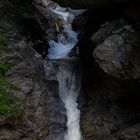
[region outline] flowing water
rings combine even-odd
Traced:
[[[50,48],[48,50],[49,53],[48,56],[49,59],[58,59],[67,58],[70,51],[74,48],[78,41],[78,33],[73,30],[72,26],[73,20],[74,20],[76,16],[80,15],[86,10],[81,9],[75,10],[68,7],[62,7],[60,6],[56,3],[50,0],[42,0],[45,5],[46,5],[46,9],[48,10],[49,15],[51,15],[58,20],[58,18],[61,25],[61,28],[63,28],[63,30],[57,34],[56,38],[53,40],[48,40]],[[51,34],[51,30],[54,30],[52,29],[48,29],[48,33]]]
[[[61,98],[65,105],[67,118],[67,131],[65,135],[65,140],[81,140],[82,138],[80,131],[80,127],[79,123],[80,117],[80,110],[78,110],[77,105],[78,105],[76,101],[77,101],[77,98],[80,92],[80,81],[79,70],[77,73],[77,68],[75,66],[67,64],[68,63],[63,63],[59,66],[59,70],[57,74],[58,79],[59,83],[59,94]]]
[[[78,41],[78,33],[73,30],[72,27],[73,20],[76,18],[74,17],[81,14],[85,11],[83,10],[74,10],[70,8],[65,8],[60,6],[56,3],[50,0],[42,0],[45,5],[46,5],[47,9],[50,12],[56,17],[60,19],[62,27],[63,27],[63,31],[57,34],[56,38],[53,40],[48,40],[50,48],[48,50],[48,54],[47,58],[51,61],[55,61],[55,63],[59,62],[59,67],[57,71],[56,72],[56,76],[59,83],[59,95],[64,104],[66,110],[67,124],[67,129],[64,133],[64,138],[58,138],[57,136],[54,138],[47,138],[50,140],[58,140],[56,139],[65,140],[82,140],[82,136],[80,130],[80,123],[79,125],[80,117],[80,110],[76,107],[78,106],[77,102],[77,98],[80,92],[80,73],[77,59],[73,58],[70,58],[68,55],[73,48],[74,48]],[[48,32],[50,33],[50,28]],[[61,62],[60,64],[60,60],[61,58]]]

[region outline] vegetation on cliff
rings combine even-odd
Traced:
[[[5,116],[7,118],[15,119],[19,117],[22,111],[20,107],[20,103],[19,99],[18,99],[14,96],[9,93],[10,88],[14,85],[10,84],[5,75],[6,72],[11,68],[11,64],[7,63],[6,61],[2,59],[2,57],[0,59],[0,116]],[[7,53],[11,50],[8,47],[8,33],[2,28],[4,27],[0,27],[0,56],[2,56],[2,52],[3,53]]]

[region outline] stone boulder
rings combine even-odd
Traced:
[[[131,26],[125,23],[125,21],[121,20],[119,21],[114,21],[106,23],[105,24],[101,26],[100,30],[95,33],[92,38],[92,41],[96,44],[96,48],[94,50],[93,54],[95,61],[99,64],[100,68],[104,70],[104,72],[113,77],[118,78],[122,80],[131,79],[139,79],[140,77],[140,54],[139,43],[140,45],[139,36],[139,32],[138,32]]]

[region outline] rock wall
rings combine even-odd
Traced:
[[[9,90],[9,94],[15,96],[21,103],[22,111],[22,115],[18,118],[14,119],[14,120],[8,117],[5,118],[4,121],[2,119],[0,134],[0,139],[2,140],[7,139],[5,140],[14,139],[18,140],[21,139],[22,140],[27,139],[25,140],[32,139],[40,139],[44,137],[48,132],[47,127],[47,123],[45,111],[46,101],[45,102],[46,90],[45,81],[44,77],[43,66],[42,60],[36,52],[30,48],[26,48],[31,46],[24,40],[25,41],[21,41],[17,43],[19,44],[14,44],[13,48],[16,45],[17,49],[21,49],[21,52],[15,51],[11,51],[5,54],[3,53],[1,54],[1,58],[2,60],[6,60],[6,62],[12,64],[12,66],[8,72],[6,72],[6,77],[12,86],[13,85]]]
[[[87,1],[83,0],[78,0],[80,1],[72,0],[66,0],[68,1],[64,0],[53,0],[61,4],[62,5],[63,5],[76,8],[86,8],[90,9],[90,8],[94,9],[104,7],[116,6],[117,5],[123,4],[127,1],[125,0],[85,0]]]
[[[96,49],[95,47],[94,53],[95,59],[90,58],[87,60],[84,59],[83,68],[83,82],[84,96],[80,97],[85,99],[85,104],[81,107],[82,112],[81,117],[81,128],[86,140],[91,140],[95,139],[100,140],[128,140],[132,139],[137,140],[139,139],[139,129],[140,125],[139,114],[139,110],[140,106],[139,101],[140,98],[139,93],[140,82],[136,79],[136,81],[131,75],[129,79],[124,75],[118,77],[118,73],[114,72],[112,74],[114,75],[108,76],[111,74],[105,71],[104,70],[101,63],[104,63],[103,66],[109,65],[112,63],[106,61],[105,64],[102,60],[99,62],[95,55],[96,55],[98,49],[98,44]],[[104,47],[99,47],[99,48],[102,53],[101,58],[106,58],[103,56],[107,53],[111,54],[112,50],[104,50]],[[135,53],[130,57],[132,60],[133,55],[138,55],[136,54],[140,52],[137,49],[137,53]],[[114,65],[110,67],[110,70],[114,70]],[[113,58],[117,53],[116,53],[110,57],[107,58]],[[127,51],[124,46],[123,52]],[[119,45],[118,45],[113,50],[114,52]],[[121,61],[123,57],[119,57]],[[117,69],[119,73],[122,71]],[[134,70],[131,74],[135,74]],[[111,46],[115,43],[113,42]],[[132,66],[130,68],[134,69]],[[117,42],[115,45],[119,43]],[[100,70],[99,65],[101,68]]]
[[[81,129],[86,140],[94,140],[92,139],[101,140],[136,140],[140,139],[139,134],[140,122],[139,117],[140,115],[138,111],[140,107],[139,100],[140,99],[139,92],[140,88],[139,77],[140,64],[139,63],[139,52],[140,54],[139,45],[140,45],[139,40],[139,25],[138,16],[135,20],[131,18],[124,18],[128,20],[127,21],[121,18],[124,16],[124,10],[117,13],[113,10],[110,9],[106,10],[104,9],[106,14],[104,15],[98,13],[98,16],[94,15],[90,15],[84,35],[80,43],[80,52],[83,70],[83,78],[82,82],[84,94],[79,97],[79,103],[83,102],[82,106],[78,106],[82,109],[81,118]],[[137,15],[139,15],[139,10],[137,10]]]
[[[8,102],[8,109],[12,108],[12,111],[8,110],[0,103],[1,110],[0,115],[0,140],[36,140],[45,139],[48,132],[48,126],[46,110],[46,99],[47,93],[46,88],[46,84],[43,60],[42,56],[34,50],[37,41],[40,40],[41,36],[37,36],[35,42],[29,34],[33,32],[29,29],[27,34],[27,22],[23,21],[30,21],[34,20],[37,26],[36,28],[40,28],[40,22],[38,22],[41,17],[36,11],[32,11],[32,13],[29,13],[31,7],[28,2],[28,7],[22,5],[14,4],[10,2],[6,2],[4,6],[0,10],[0,18],[1,16],[0,23],[0,64],[4,67],[5,63],[11,66],[5,73],[5,78],[9,84],[7,93],[4,93],[5,100],[9,101]],[[3,95],[2,90],[0,94]],[[4,13],[6,9],[6,14]],[[7,104],[4,105],[7,107]],[[14,105],[14,108],[11,106]],[[40,41],[43,42],[43,40]],[[1,77],[2,72],[0,76]]]

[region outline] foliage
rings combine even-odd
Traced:
[[[0,61],[0,73],[2,74],[3,72],[3,74],[8,70],[10,69],[11,65],[3,61]]]
[[[20,116],[22,112],[21,105],[20,101],[14,96],[9,93],[9,89],[10,89],[12,85],[9,83],[5,76],[6,71],[8,71],[11,67],[12,66],[8,63],[2,60],[0,60],[0,116],[3,115],[6,117],[14,119],[18,119]],[[8,53],[9,48],[7,47],[8,43],[8,38],[7,34],[4,29],[0,27],[0,52],[4,51],[4,52]]]
[[[22,112],[21,107],[20,109],[21,103],[15,96],[11,95],[10,96],[9,89],[11,86],[11,84],[7,81],[5,77],[0,75],[0,115],[4,115],[11,118],[15,119],[19,118]],[[9,68],[9,64],[7,68],[7,66],[3,68],[5,69],[3,70],[7,70]]]
[[[22,110],[20,108],[20,101],[18,101],[18,99],[14,96],[10,95],[8,92],[8,87],[6,86],[2,86],[2,88],[0,88],[0,115],[4,115],[11,118],[16,119],[21,116]],[[7,82],[8,84],[8,81]]]

